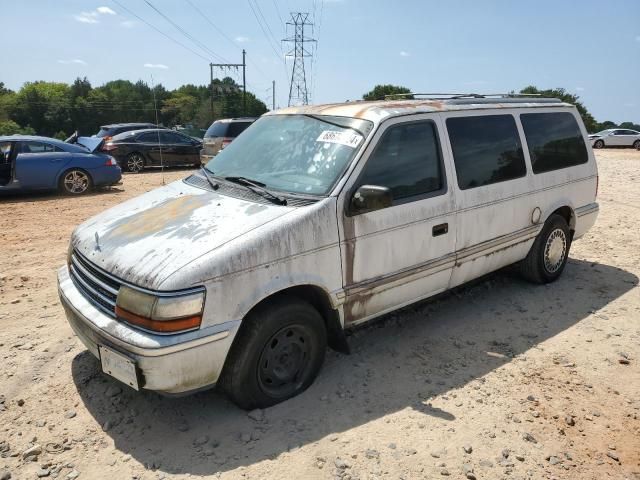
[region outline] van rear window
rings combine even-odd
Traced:
[[[536,174],[565,168],[581,164],[587,163],[588,155],[584,139],[574,116],[568,112],[557,112],[553,113],[536,113],[524,114],[520,116],[528,146],[533,170]]]
[[[205,133],[205,138],[209,138],[222,137],[226,136],[227,129],[228,123],[218,122],[214,122]]]
[[[522,177],[526,175],[526,167],[522,148],[514,117],[510,115],[489,115],[485,116],[453,117],[445,120],[451,143],[459,187],[463,190],[505,181]]]
[[[234,137],[234,138],[241,134],[252,122],[234,122],[229,124],[229,126],[228,131],[226,136],[230,137]]]

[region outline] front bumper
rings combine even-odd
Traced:
[[[58,289],[60,298],[70,325],[78,337],[91,353],[99,359],[99,345],[103,345],[124,355],[135,362],[141,388],[169,394],[182,394],[214,386],[220,376],[227,355],[240,322],[233,321],[182,334],[170,335],[156,335],[136,329],[107,315],[93,306],[87,298],[78,290],[70,276],[68,267],[64,266],[58,270]]]

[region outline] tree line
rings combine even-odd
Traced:
[[[543,90],[533,86],[528,86],[519,91],[520,94],[536,94],[544,97],[557,98],[567,103],[575,105],[581,116],[586,128],[589,133],[594,133],[602,130],[614,128],[622,128],[640,131],[640,125],[632,122],[623,122],[619,124],[611,121],[598,122],[579,99],[579,96],[571,94],[562,88],[550,89]],[[411,90],[405,87],[391,84],[386,84],[382,85],[377,85],[370,91],[363,95],[363,100],[378,100],[386,98],[407,99],[412,99]]]
[[[77,130],[82,135],[96,134],[101,125],[125,122],[147,122],[171,127],[177,125],[191,125],[196,128],[206,129],[215,119],[244,116],[242,87],[229,77],[213,80],[212,86],[186,84],[174,90],[168,90],[160,84],[151,87],[143,81],[114,80],[94,88],[86,77],[77,79],[70,85],[65,83],[38,81],[25,83],[17,92],[9,89],[0,81],[0,135],[8,135],[16,133],[33,134],[65,138]],[[247,91],[246,116],[258,116],[267,111],[266,105],[251,93]]]

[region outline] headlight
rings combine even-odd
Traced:
[[[201,323],[205,292],[203,291],[188,294],[156,295],[131,288],[123,285],[119,290],[116,303],[116,315],[130,324],[161,333],[172,333],[199,328]]]

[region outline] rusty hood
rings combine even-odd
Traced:
[[[293,208],[244,200],[205,190],[178,181],[122,203],[90,219],[78,227],[72,237],[72,246],[94,264],[127,282],[150,289],[160,289],[163,281],[174,272],[205,254],[249,232],[290,212]]]

